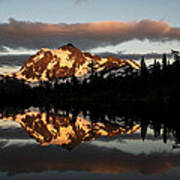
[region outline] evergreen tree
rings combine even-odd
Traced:
[[[154,59],[154,62],[152,66],[152,76],[155,77],[156,73],[156,69],[157,63],[156,59]]]
[[[179,61],[180,58],[179,58],[178,54],[175,54],[174,56],[174,60],[177,61]]]
[[[141,60],[141,77],[145,77],[148,73],[148,70],[145,62],[144,55]]]
[[[162,61],[162,67],[164,71],[167,67],[167,55],[165,54],[163,54]]]
[[[157,64],[157,60],[155,59],[154,58],[153,68],[153,72],[155,72]]]
[[[158,60],[154,59],[154,65],[152,66],[156,67],[157,63],[157,61]]]
[[[156,67],[157,71],[160,72],[161,68],[161,66],[159,62],[157,62]]]
[[[170,66],[170,60],[168,60],[168,62],[167,66]]]
[[[174,58],[175,62],[179,62],[180,60],[180,52],[178,51],[172,51],[172,55],[174,55]]]
[[[147,125],[143,120],[141,123],[141,137],[143,141],[145,140],[147,132]]]

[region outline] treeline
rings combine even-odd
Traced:
[[[45,82],[40,82],[40,86],[33,86],[28,84],[24,81],[17,80],[13,78],[7,77],[5,78],[1,77],[0,84],[0,92],[1,104],[13,103],[16,104],[30,104],[34,105],[51,103],[60,104],[65,102],[70,103],[93,103],[108,104],[138,103],[159,103],[168,104],[179,103],[180,97],[180,61],[179,56],[175,56],[175,63],[170,64],[165,53],[162,58],[162,64],[155,60],[154,59],[154,64],[148,67],[147,66],[143,56],[141,60],[141,70],[134,70],[133,68],[129,67],[112,68],[98,72],[92,67],[91,73],[83,77],[65,77],[57,79],[51,79],[51,81]]]

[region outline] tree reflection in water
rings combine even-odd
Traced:
[[[164,143],[166,143],[168,138],[169,137],[173,136],[175,141],[173,148],[179,148],[180,134],[180,128],[176,120],[172,120],[176,114],[171,110],[161,109],[158,114],[157,111],[147,110],[143,111],[135,109],[135,110],[129,112],[124,109],[117,110],[117,109],[107,111],[101,108],[100,109],[96,108],[85,109],[75,108],[67,108],[63,109],[55,108],[44,107],[42,108],[30,108],[25,110],[21,109],[5,108],[1,110],[1,118],[4,120],[10,120],[18,122],[25,130],[29,135],[37,140],[41,145],[45,146],[53,144],[56,144],[70,150],[72,149],[81,143],[88,141],[94,140],[100,137],[111,137],[139,132],[141,133],[142,140],[146,139],[147,129],[149,128],[154,131],[154,137],[158,137],[162,135]]]

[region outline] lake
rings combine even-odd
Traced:
[[[128,179],[138,179],[154,179],[163,180],[167,179],[172,180],[180,176],[180,152],[179,148],[180,130],[178,123],[169,117],[175,118],[171,111],[164,110],[164,113],[158,109],[158,113],[149,109],[148,111],[140,110],[138,112],[130,110],[127,111],[114,109],[104,110],[96,108],[86,109],[66,108],[62,109],[56,108],[41,108],[37,107],[21,108],[8,107],[0,109],[0,163],[0,179],[4,180],[9,179],[15,180],[26,179],[64,179]]]

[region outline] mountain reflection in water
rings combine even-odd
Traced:
[[[178,123],[172,123],[172,121],[167,121],[169,118],[166,113],[160,120],[157,113],[155,117],[152,112],[151,114],[145,113],[136,115],[132,113],[124,113],[115,114],[111,111],[105,111],[95,113],[91,110],[60,110],[54,109],[46,110],[33,107],[25,110],[1,109],[0,112],[0,179],[6,180],[10,178],[17,180],[22,179],[43,179],[47,180],[52,179],[106,179],[125,179],[132,180],[136,179],[140,180],[149,179],[169,180],[176,179],[180,175],[179,171],[180,167],[180,153],[178,148],[179,140],[179,127]]]
[[[70,150],[75,147],[79,144],[87,141],[94,140],[102,136],[108,137],[112,137],[118,135],[129,134],[133,133],[141,128],[139,124],[135,124],[132,126],[126,126],[123,121],[121,124],[114,124],[98,122],[87,121],[84,117],[79,116],[75,116],[75,117],[71,114],[67,115],[66,113],[61,112],[60,114],[43,112],[41,113],[39,112],[26,110],[25,112],[8,116],[2,115],[2,120],[10,120],[18,122],[25,130],[28,134],[36,139],[41,145],[45,146],[53,144],[56,144]]]

